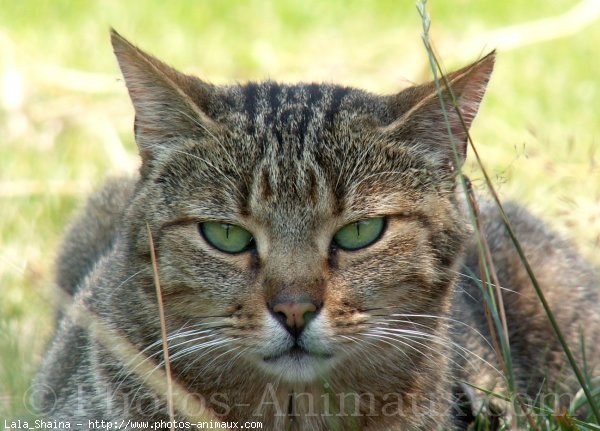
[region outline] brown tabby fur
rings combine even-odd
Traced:
[[[164,395],[155,393],[129,359],[116,356],[95,332],[77,320],[82,307],[134,346],[157,368],[164,366],[157,304],[146,224],[154,237],[164,301],[172,371],[175,381],[200,400],[222,421],[262,421],[266,430],[298,429],[431,430],[466,426],[482,402],[462,381],[500,392],[505,386],[484,316],[476,245],[456,178],[453,150],[433,83],[413,87],[393,96],[378,96],[356,89],[326,84],[279,84],[271,81],[217,87],[176,71],[112,33],[113,46],[136,112],[135,134],[142,161],[139,178],[113,180],[89,200],[85,213],[70,227],[58,263],[58,283],[74,296],[44,362],[38,382],[51,388],[40,401],[48,417],[64,420],[168,420]],[[541,387],[554,388],[562,381],[572,395],[572,375],[494,206],[481,201],[483,222],[504,294],[516,380],[521,393],[535,395]],[[577,352],[580,330],[584,328],[589,365],[598,365],[600,334],[598,279],[571,247],[521,208],[509,205],[507,210],[558,321]],[[474,119],[495,61],[494,53],[448,76],[467,127]],[[320,308],[296,342],[310,353],[299,357],[287,352],[295,342],[267,306],[281,296],[291,301],[310,300]],[[225,254],[210,246],[198,232],[199,222],[226,222],[252,231],[256,247],[239,254]],[[351,222],[384,215],[388,224],[380,240],[352,253],[331,245],[334,233]],[[466,134],[445,90],[444,99],[461,164],[466,154]],[[186,420],[186,411],[177,410],[177,419]],[[469,401],[461,408],[456,400]]]

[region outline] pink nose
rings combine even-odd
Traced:
[[[282,315],[285,319],[285,325],[290,329],[301,330],[305,324],[305,316],[310,313],[314,313],[317,309],[314,303],[304,302],[298,303],[292,302],[290,303],[280,303],[274,306],[273,311],[276,314]]]

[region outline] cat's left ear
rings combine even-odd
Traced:
[[[475,118],[492,72],[495,60],[495,52],[493,51],[480,60],[462,69],[446,75],[451,91],[446,86],[444,80],[439,80],[442,98],[448,121],[446,121],[439,95],[434,82],[409,88],[389,98],[390,108],[398,120],[383,128],[384,134],[390,134],[394,140],[416,147],[428,154],[426,155],[446,165],[454,166],[454,155],[449,130],[456,145],[459,161],[462,165],[466,156],[467,144],[467,132]],[[457,107],[461,115],[457,114]]]

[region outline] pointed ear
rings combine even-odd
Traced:
[[[389,134],[396,140],[412,145],[419,146],[420,150],[425,151],[432,157],[451,167],[455,166],[451,139],[448,132],[448,123],[455,142],[461,165],[466,157],[467,141],[467,132],[475,117],[494,66],[495,52],[493,51],[482,59],[462,69],[445,76],[452,92],[451,94],[443,79],[439,79],[443,102],[448,118],[447,125],[438,93],[434,82],[409,88],[390,98],[390,107],[397,119],[389,125],[383,128],[384,134]],[[462,118],[456,113],[456,107],[460,111]]]
[[[135,137],[142,160],[142,176],[146,173],[158,155],[164,151],[168,151],[169,147],[175,145],[175,141],[184,137],[200,137],[217,130],[218,126],[205,112],[213,93],[213,87],[194,77],[184,75],[136,47],[111,28],[111,42],[133,104],[135,109]]]

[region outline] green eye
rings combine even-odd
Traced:
[[[377,241],[382,235],[385,225],[385,219],[382,217],[376,217],[355,222],[347,225],[341,229],[335,234],[333,239],[334,243],[342,249],[351,251],[366,247]]]
[[[253,237],[251,233],[241,227],[225,223],[213,222],[205,222],[200,224],[199,228],[203,236],[208,243],[217,249],[226,253],[232,254],[242,252],[249,246],[253,239]]]

